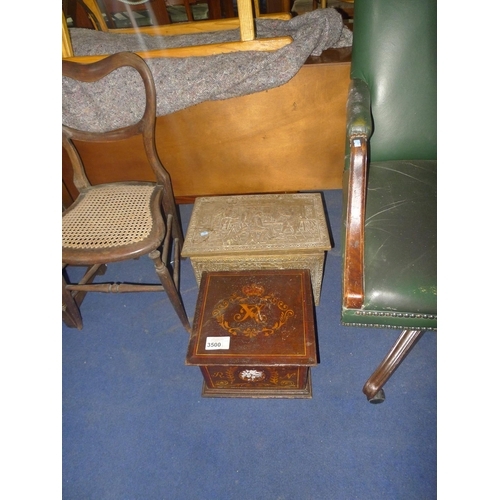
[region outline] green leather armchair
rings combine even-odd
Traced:
[[[343,285],[342,324],[349,325],[400,329],[402,333],[394,346],[365,384],[363,391],[370,402],[377,403],[385,399],[383,386],[425,331],[437,329],[437,113],[436,109],[437,93],[437,12],[436,0],[356,0],[354,6],[354,32],[350,89],[348,98],[346,159],[343,190],[344,196]]]

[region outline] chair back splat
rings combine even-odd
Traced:
[[[437,52],[436,48],[437,8],[435,0],[356,0],[354,7],[355,30],[353,36],[351,76],[347,113],[347,150],[344,177],[344,213],[345,229],[344,242],[342,323],[346,325],[394,328],[404,330],[397,343],[365,385],[364,391],[370,401],[379,403],[384,399],[382,387],[424,331],[437,329],[437,209]]]
[[[67,325],[81,329],[83,325],[80,308],[86,292],[138,292],[165,291],[183,326],[190,332],[190,326],[179,291],[180,253],[183,243],[183,236],[169,174],[162,164],[157,154],[155,139],[156,107],[156,91],[152,75],[146,63],[134,53],[118,53],[94,63],[86,65],[63,60],[63,77],[75,80],[74,100],[78,102],[76,113],[68,113],[70,123],[63,124],[63,147],[68,155],[73,171],[73,183],[78,195],[74,203],[63,212],[62,223],[63,302],[63,319]],[[88,180],[79,150],[87,143],[112,142],[119,142],[142,137],[137,146],[142,146],[156,182],[132,180],[102,184]],[[98,99],[98,93],[76,83],[94,85],[105,84],[105,77],[114,71],[121,71],[123,78],[141,77],[144,87],[144,111],[141,118],[133,123],[127,123],[126,117],[130,120],[130,102],[124,103],[127,109],[124,115],[116,114],[117,127],[110,130],[89,130],[88,122],[79,121],[80,110],[85,106],[86,99]],[[137,258],[147,254],[152,260],[161,284],[94,283],[94,278],[106,271],[106,264]],[[67,271],[68,266],[83,266],[88,269],[77,283],[70,282]],[[63,104],[67,110],[71,105],[67,98]],[[103,158],[103,169],[107,165]]]

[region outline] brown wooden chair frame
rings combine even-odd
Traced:
[[[368,170],[368,141],[367,137],[355,133],[349,136],[350,164],[348,182],[344,261],[343,286],[343,307],[353,309],[362,309],[364,301],[364,262],[366,194]],[[369,402],[375,404],[382,403],[385,399],[384,386],[419,340],[426,330],[408,329],[403,330],[395,343],[363,386],[363,391]],[[351,96],[356,94],[352,90]],[[348,104],[352,107],[356,104]]]
[[[105,186],[118,186],[132,189],[138,186],[151,186],[150,208],[152,221],[152,228],[149,234],[140,241],[116,246],[109,246],[102,248],[68,248],[63,246],[62,252],[63,272],[62,298],[63,302],[63,319],[68,326],[81,329],[83,325],[79,307],[86,292],[140,292],[165,291],[169,298],[181,322],[189,333],[190,326],[179,291],[180,253],[183,243],[183,236],[169,174],[162,164],[157,154],[155,138],[156,110],[156,93],[153,77],[147,64],[138,56],[132,53],[118,53],[90,65],[85,65],[63,60],[62,68],[63,76],[85,82],[95,82],[121,67],[126,66],[134,68],[140,75],[144,84],[146,99],[146,105],[142,118],[135,124],[106,132],[93,132],[83,131],[63,125],[63,146],[69,156],[74,174],[74,184],[80,193],[76,201],[63,212],[63,218],[78,206],[92,190],[98,188],[90,183],[85,173],[85,169],[75,145],[73,141],[98,142],[114,142],[141,135],[146,155],[157,180],[156,184],[144,182],[125,182],[109,184]],[[94,277],[104,272],[106,263],[135,259],[146,254],[153,260],[161,285],[93,283]],[[78,283],[69,283],[64,275],[64,268],[69,265],[89,267],[84,276]],[[169,267],[168,259],[172,259]]]

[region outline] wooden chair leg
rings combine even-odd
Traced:
[[[83,322],[80,310],[80,306],[87,292],[82,291],[74,292],[67,289],[66,286],[68,283],[65,278],[63,269],[62,284],[62,318],[64,322],[68,327],[82,329],[83,327]],[[100,264],[102,265],[89,266],[83,278],[79,283],[81,284],[92,283],[96,275],[104,275],[106,271],[106,264]]]
[[[169,298],[171,303],[179,318],[188,333],[191,333],[191,327],[185,311],[184,305],[183,305],[180,294],[168,269],[161,259],[159,250],[155,250],[148,255],[154,262],[156,271],[163,286]]]
[[[369,401],[374,404],[381,403],[385,400],[385,396],[383,387],[405,358],[423,334],[423,330],[404,330],[390,351],[383,360],[364,385],[363,392]]]
[[[174,200],[173,192],[171,190],[169,195],[164,193],[162,200],[162,206],[165,217],[167,220],[171,215],[172,221],[172,232],[173,238],[177,239],[181,249],[184,243],[184,238],[181,224],[179,215],[178,208]]]
[[[72,328],[76,328],[80,330],[83,328],[83,322],[79,307],[75,299],[70,291],[66,289],[67,282],[63,274],[62,279],[62,318],[64,322],[68,327]]]

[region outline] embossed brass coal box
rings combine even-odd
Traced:
[[[327,227],[321,195],[317,193],[279,194],[200,197],[195,201],[181,256],[190,258],[198,284],[200,285],[202,271],[268,269],[295,269],[306,268],[310,270],[315,304],[319,304],[325,256],[325,252],[331,249],[330,239]]]
[[[203,272],[193,325],[185,364],[199,366],[204,378],[202,395],[208,397],[300,398],[312,398],[310,367],[317,364],[317,349],[310,273],[308,269],[291,270],[225,271]]]

